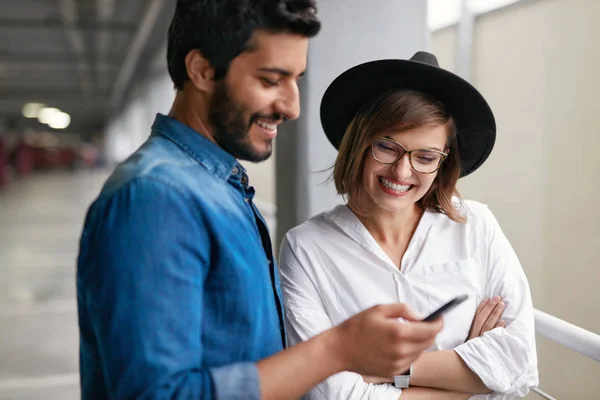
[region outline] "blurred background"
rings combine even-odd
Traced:
[[[336,154],[322,132],[318,113],[320,99],[327,85],[341,72],[357,63],[382,58],[408,58],[421,49],[436,53],[441,65],[475,84],[491,104],[497,118],[498,134],[495,150],[482,168],[459,183],[462,196],[489,204],[516,251],[529,279],[537,315],[540,390],[556,399],[599,399],[600,387],[600,340],[600,307],[597,295],[600,272],[596,251],[600,246],[600,156],[600,75],[600,2],[593,0],[319,0],[318,5],[324,29],[310,44],[308,70],[301,89],[303,116],[280,129],[274,157],[260,164],[247,164],[251,184],[257,188],[257,202],[268,221],[276,246],[288,229],[342,201],[321,171],[331,166]],[[78,399],[78,341],[74,275],[79,236],[85,212],[111,170],[147,138],[156,112],[167,113],[175,94],[166,69],[166,32],[175,0],[0,0],[0,399]],[[543,398],[544,393],[531,393],[528,398]]]

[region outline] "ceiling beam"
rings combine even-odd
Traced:
[[[13,61],[5,61],[0,59],[1,68],[6,68],[33,71],[45,71],[62,72],[67,71],[71,72],[72,69],[81,67],[77,61],[67,62],[67,63],[56,60],[56,62],[35,62]],[[96,67],[98,70],[104,72],[119,70],[119,65],[115,63],[107,64],[98,63]],[[47,77],[39,77],[43,79]]]
[[[83,36],[79,30],[73,27],[78,21],[77,5],[75,0],[59,0],[59,6],[60,18],[63,24],[64,30],[73,53],[77,60],[79,80],[84,100],[88,102],[91,98],[92,87],[91,68],[86,57],[82,56],[85,52],[85,44]]]
[[[3,105],[6,102],[17,102],[22,105],[25,102],[41,102],[50,105],[67,103],[72,105],[76,105],[82,109],[89,106],[81,101],[81,92],[79,88],[50,87],[28,87],[13,85],[9,86],[0,86],[0,101]],[[108,97],[108,91],[104,91],[94,93],[94,98],[95,102],[103,103]]]
[[[98,65],[104,65],[107,60],[105,56],[109,49],[111,39],[111,35],[110,31],[104,31],[97,32],[96,37],[96,57]],[[105,24],[113,18],[115,10],[115,0],[96,0],[97,22],[99,24]],[[98,86],[103,87],[108,84],[108,75],[106,70],[101,70],[97,69],[98,79]]]
[[[131,81],[133,74],[154,27],[164,7],[164,0],[148,0],[148,4],[144,16],[140,22],[136,33],[127,52],[127,56],[120,70],[112,90],[108,105],[108,112],[111,113],[117,110]]]
[[[60,18],[31,19],[15,18],[0,18],[0,28],[48,29],[64,29],[65,25],[72,29],[83,31],[103,31],[114,32],[131,33],[135,31],[137,24],[133,23],[127,23],[110,21],[100,22],[99,21],[75,20],[66,23]]]
[[[21,51],[16,52],[3,50],[0,50],[0,63],[12,63],[10,62],[29,64],[60,64],[77,63],[77,57],[71,52],[55,52],[45,51],[41,52]],[[102,57],[105,61],[105,65],[116,65],[120,66],[122,61],[125,57],[125,53],[110,53],[108,49],[107,52],[103,54],[98,54],[98,57]],[[86,59],[91,57],[91,53],[87,51],[81,55]]]

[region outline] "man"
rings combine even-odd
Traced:
[[[308,40],[321,29],[313,0],[178,0],[168,36],[168,66],[177,94],[169,116],[157,115],[149,140],[114,171],[88,212],[81,240],[77,279],[78,291],[82,398],[147,399],[290,399],[299,397],[328,376],[346,370],[374,376],[391,376],[405,371],[420,352],[430,346],[443,323],[419,323],[404,305],[383,305],[372,308],[302,344],[286,349],[278,274],[266,225],[252,201],[254,192],[238,159],[256,162],[269,158],[279,123],[298,117],[300,110],[297,82],[306,66]],[[397,323],[399,316],[416,322],[408,324]]]

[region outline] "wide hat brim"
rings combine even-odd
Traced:
[[[496,127],[494,115],[485,99],[470,83],[458,76],[435,65],[420,61],[410,60],[389,59],[369,62],[354,67],[344,72],[334,80],[324,93],[320,108],[321,122],[326,135],[335,148],[338,149],[348,126],[361,107],[366,103],[374,100],[383,94],[392,90],[410,89],[424,92],[433,96],[447,106],[456,123],[458,132],[458,144],[461,163],[461,177],[467,176],[481,166],[489,156],[495,143]]]

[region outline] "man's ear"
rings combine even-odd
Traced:
[[[205,92],[212,93],[214,84],[214,69],[206,58],[201,54],[199,50],[194,49],[194,50],[189,51],[185,58],[186,69],[191,82],[198,90]]]

